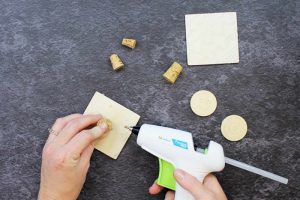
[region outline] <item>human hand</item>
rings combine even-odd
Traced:
[[[90,129],[86,129],[90,126],[95,125],[101,119],[101,115],[89,115],[74,114],[57,119],[52,128],[43,150],[41,172],[41,176],[40,189],[38,199],[41,200],[75,200],[79,194],[85,181],[87,172],[90,164],[90,159],[94,149],[93,142],[104,134],[108,128],[106,124],[101,124],[100,126],[96,126]]]
[[[227,200],[227,198],[224,192],[217,179],[214,175],[210,174],[207,175],[204,179],[203,184],[199,181],[193,176],[182,170],[178,169],[176,169],[174,173],[174,176],[176,180],[182,187],[188,191],[194,196],[195,200]],[[163,187],[158,185],[155,182],[149,189],[149,193],[152,194],[157,194],[163,190]],[[174,200],[175,194],[173,191],[168,191],[165,196],[165,200]]]

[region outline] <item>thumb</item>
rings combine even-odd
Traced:
[[[85,130],[82,131],[72,138],[70,142],[66,145],[66,148],[70,150],[68,151],[70,152],[77,157],[75,158],[80,158],[83,151],[96,140],[106,133],[108,128],[107,124],[104,123],[99,126],[96,126],[91,129]]]
[[[191,193],[195,198],[196,199],[207,199],[204,197],[207,197],[211,192],[204,187],[202,183],[195,178],[195,177],[184,171],[180,169],[176,169],[174,172],[174,176],[176,180],[183,188]]]

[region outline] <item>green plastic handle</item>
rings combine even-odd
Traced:
[[[159,175],[157,180],[156,181],[157,184],[171,190],[176,190],[176,181],[173,175],[175,169],[173,165],[165,160],[159,159]]]
[[[176,190],[176,181],[173,174],[175,169],[173,165],[165,160],[159,159],[159,175],[156,181],[157,184],[171,190]],[[202,153],[206,155],[208,154],[208,149],[206,148],[205,150],[204,148]]]

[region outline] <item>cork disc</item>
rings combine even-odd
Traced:
[[[212,114],[215,110],[217,106],[217,102],[216,98],[214,94],[208,91],[204,90],[200,90],[193,95],[191,99],[190,104],[192,110],[196,115],[203,116],[208,116]]]
[[[236,141],[240,140],[245,137],[245,136],[247,132],[247,124],[245,120],[241,117],[237,115],[232,115],[228,116],[222,121],[221,128],[222,135],[228,140],[232,141]]]

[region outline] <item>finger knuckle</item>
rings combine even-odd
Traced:
[[[84,123],[89,120],[89,117],[87,116],[82,116],[79,118],[80,122],[80,123]]]
[[[73,161],[79,160],[80,156],[80,154],[73,152],[68,152],[65,157],[65,161],[64,159],[65,162],[69,162],[69,163]]]
[[[49,145],[45,145],[43,149],[42,156],[44,158],[48,158],[53,154],[54,150],[53,146],[50,144]]]
[[[55,155],[53,159],[53,163],[55,167],[56,166],[58,168],[63,168],[65,167],[66,155],[64,152],[62,152],[55,154]]]
[[[192,191],[198,191],[199,185],[200,184],[201,184],[196,178],[192,176],[190,180],[190,184],[189,182]]]
[[[92,152],[94,149],[94,147],[92,143],[90,144],[89,144],[87,148],[89,148]]]
[[[94,140],[94,136],[90,133],[91,132],[86,130],[82,132],[82,135],[83,139],[90,142]]]
[[[205,177],[204,182],[204,184],[212,184],[217,181],[217,179],[213,174],[209,174]]]
[[[64,123],[64,119],[62,118],[57,118],[55,122],[55,124],[60,124]]]
[[[69,122],[66,126],[68,129],[73,131],[81,129],[84,127],[85,127],[93,123],[93,121],[90,117],[86,116],[81,116],[78,118],[74,119]]]
[[[78,125],[78,121],[75,119],[71,120],[66,126],[66,129],[72,130],[77,129]]]
[[[96,122],[98,120],[100,120],[98,118],[93,115],[84,115],[80,117],[80,120],[81,124],[92,124]]]

